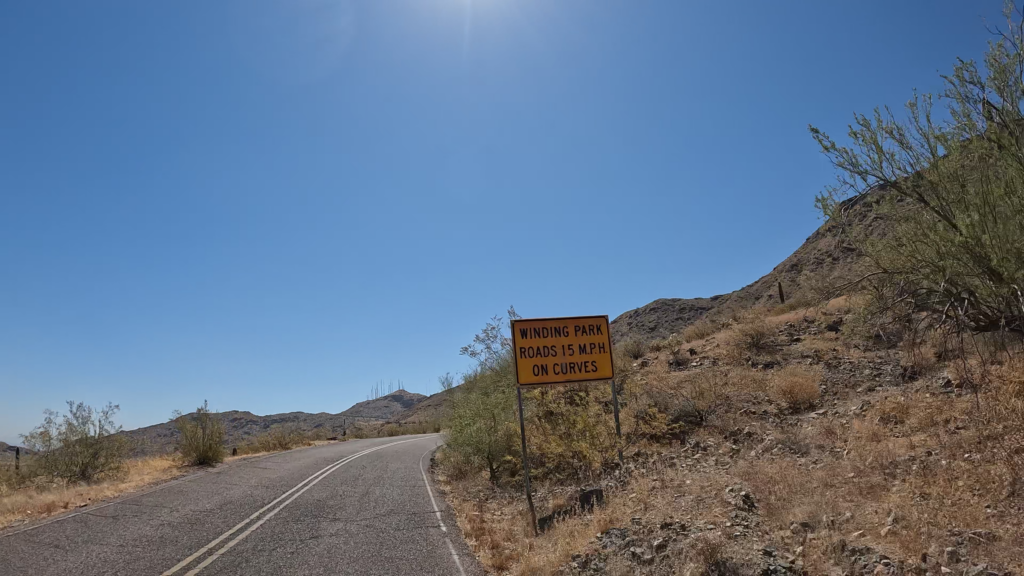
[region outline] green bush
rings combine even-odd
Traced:
[[[816,202],[827,218],[844,225],[856,204],[878,204],[878,212],[886,216],[891,233],[881,236],[850,237],[868,257],[875,267],[863,280],[883,302],[876,308],[907,323],[923,312],[938,321],[977,333],[1003,331],[1024,333],[1024,150],[1024,52],[1024,29],[1013,19],[1014,5],[1007,4],[1007,33],[990,45],[982,67],[973,61],[958,61],[951,74],[942,77],[946,86],[939,98],[947,105],[943,113],[933,112],[933,95],[915,95],[906,106],[906,118],[898,119],[888,108],[875,110],[872,115],[856,115],[847,135],[849,145],[841,145],[813,126],[810,132],[837,170],[837,184],[826,188]]]
[[[503,353],[501,358],[485,366],[480,366],[465,376],[461,385],[453,390],[451,412],[447,423],[446,445],[448,450],[456,453],[459,461],[472,468],[486,470],[492,482],[496,482],[510,460],[517,456],[518,440],[518,424],[516,420],[516,386],[513,361],[510,353]]]
[[[474,339],[473,343],[462,348],[461,353],[477,361],[476,368],[464,376],[460,385],[448,391],[451,396],[451,408],[446,421],[446,451],[450,453],[444,461],[459,463],[448,472],[455,475],[476,470],[487,470],[491,482],[497,482],[502,472],[515,457],[517,450],[518,432],[516,418],[516,382],[510,337],[505,333],[505,323],[501,317],[494,317]],[[515,310],[510,308],[508,317],[516,318]]]
[[[193,414],[185,415],[178,415],[175,419],[175,425],[179,433],[178,449],[185,462],[191,465],[211,465],[224,461],[224,446],[225,431],[223,423],[220,418],[209,410],[207,402],[202,405]]]
[[[81,402],[67,401],[68,413],[63,415],[47,409],[44,422],[23,438],[26,448],[35,452],[33,465],[38,472],[59,480],[70,481],[90,481],[104,476],[115,475],[123,472],[130,446],[126,437],[117,434],[121,428],[113,423],[113,417],[120,407],[109,403],[98,411]]]

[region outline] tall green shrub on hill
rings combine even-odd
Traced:
[[[117,433],[121,428],[112,421],[119,407],[110,403],[98,410],[81,402],[67,401],[68,412],[63,414],[50,410],[45,411],[45,421],[23,438],[26,447],[35,452],[35,464],[41,472],[56,479],[67,481],[89,481],[123,471],[129,448],[128,440]]]
[[[826,217],[841,223],[852,203],[879,199],[893,226],[892,233],[883,238],[864,239],[862,247],[877,269],[865,279],[882,298],[878,309],[906,320],[921,311],[946,324],[975,332],[1005,331],[1024,334],[1024,59],[1024,24],[1014,20],[1015,7],[1006,3],[1007,30],[990,44],[982,66],[973,61],[958,61],[951,74],[942,77],[945,87],[939,97],[915,94],[906,106],[906,118],[898,119],[889,108],[877,109],[870,116],[858,114],[847,135],[850,145],[841,145],[813,125],[810,131],[836,169],[838,182],[819,195],[817,203]],[[935,101],[944,103],[944,111],[933,107]]]
[[[224,461],[224,445],[225,432],[224,425],[220,418],[208,409],[208,403],[204,400],[204,404],[196,409],[195,413],[186,415],[177,414],[174,418],[175,425],[179,433],[178,449],[185,462],[192,465],[211,465]]]

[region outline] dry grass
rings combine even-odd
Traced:
[[[665,417],[666,432],[671,435],[676,432],[687,432],[698,426],[712,425],[736,412],[746,403],[755,402],[764,397],[768,387],[766,375],[751,370],[726,367],[711,367],[679,373],[669,372],[665,367],[657,367],[648,371],[640,388],[642,397],[634,400],[631,405],[646,406],[645,401],[661,415]],[[681,430],[672,429],[681,425]]]
[[[582,549],[599,534],[610,527],[628,523],[633,511],[628,498],[616,497],[606,499],[606,505],[595,510],[593,514],[565,519],[539,537],[534,537],[530,525],[528,509],[519,495],[494,493],[477,478],[460,481],[454,492],[460,495],[474,495],[467,498],[456,498],[453,503],[459,525],[467,542],[488,571],[493,573],[523,575],[553,574],[558,567],[569,561],[572,555]],[[545,509],[543,502],[538,502],[539,512]]]
[[[733,472],[749,485],[764,515],[784,545],[805,547],[805,564],[810,573],[826,573],[843,561],[830,546],[842,539],[857,545],[870,545],[896,558],[917,559],[921,553],[954,545],[951,530],[995,535],[991,541],[969,537],[967,546],[972,556],[1018,572],[1024,568],[1024,525],[1018,512],[1019,500],[1008,490],[1007,469],[986,425],[977,418],[972,397],[937,398],[921,391],[881,397],[865,415],[845,423],[818,419],[800,432],[801,438],[815,438],[815,447],[804,461],[789,457],[745,460]],[[813,541],[788,531],[789,525],[809,521],[816,537]],[[809,467],[808,460],[821,462]]]
[[[723,332],[719,339],[722,343],[723,349],[721,356],[723,360],[732,365],[742,365],[753,359],[765,358],[770,356],[776,351],[775,342],[776,333],[775,322],[770,322],[760,317],[747,322],[733,326]]]
[[[80,507],[135,491],[151,484],[169,479],[182,474],[187,470],[173,457],[162,456],[127,461],[127,470],[123,477],[89,485],[63,484],[44,484],[40,483],[6,493],[0,493],[0,529],[19,522],[43,518],[71,509]]]
[[[924,374],[945,370],[957,381],[972,379],[977,385],[955,394],[940,391],[932,378],[886,381],[860,389],[829,385],[822,399],[822,375],[836,365],[893,366],[896,354],[849,341],[846,322],[840,333],[803,334],[800,342],[775,342],[779,327],[788,322],[809,327],[808,317],[820,326],[854,305],[843,299],[817,309],[795,310],[768,319],[755,314],[723,329],[701,346],[701,358],[770,360],[780,367],[696,364],[671,372],[665,358],[630,372],[624,411],[624,432],[643,431],[630,437],[636,454],[671,453],[674,467],[648,469],[608,495],[608,507],[591,516],[568,520],[537,539],[530,533],[521,496],[457,488],[453,497],[460,523],[489,570],[504,574],[552,574],[575,554],[594,548],[593,537],[610,526],[629,527],[629,518],[640,516],[646,526],[672,515],[692,526],[725,526],[737,509],[723,497],[726,486],[748,490],[757,504],[757,527],[739,537],[691,536],[672,559],[677,574],[707,574],[716,560],[757,558],[765,544],[799,555],[807,574],[860,573],[843,547],[864,546],[910,566],[928,553],[928,573],[941,573],[937,561],[946,547],[956,546],[971,563],[989,562],[990,568],[1024,574],[1024,374],[1024,363],[994,345],[979,347],[986,361],[971,357],[955,366],[928,337],[902,351],[902,365],[913,365]],[[608,573],[637,573],[626,556],[608,558]],[[818,404],[828,412],[812,414],[785,413],[777,403],[799,411]],[[967,562],[947,567],[964,574]],[[673,425],[682,425],[684,434],[671,434]],[[542,515],[550,499],[538,504]]]
[[[792,410],[804,410],[814,406],[820,397],[819,383],[821,379],[821,370],[795,365],[790,365],[776,371],[772,377],[772,392],[776,399],[784,403]]]
[[[553,575],[576,554],[590,546],[599,534],[612,527],[629,526],[631,518],[642,517],[647,524],[654,525],[669,519],[691,522],[712,519],[720,525],[727,520],[730,508],[722,505],[720,496],[729,480],[720,474],[682,471],[678,468],[654,465],[633,478],[629,485],[606,494],[606,503],[591,514],[566,519],[538,537],[534,537],[529,525],[528,511],[521,495],[493,491],[482,478],[464,480],[454,485],[439,478],[455,511],[459,525],[467,542],[490,573],[523,576]],[[735,546],[716,534],[708,534],[691,542],[680,561],[688,566],[686,573],[695,575],[707,573],[696,569],[739,555],[732,550]],[[541,496],[537,501],[538,514],[542,514],[554,504],[553,498]],[[630,567],[609,562],[609,574],[632,574]]]
[[[715,334],[720,330],[720,326],[706,320],[701,320],[685,328],[681,336],[686,344],[699,340],[705,339]]]
[[[632,338],[626,340],[619,345],[624,353],[632,360],[638,360],[642,358],[647,354],[649,347],[645,341],[637,338]]]

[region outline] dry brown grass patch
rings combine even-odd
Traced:
[[[608,495],[604,506],[598,508],[591,514],[568,518],[557,523],[539,537],[533,536],[525,503],[519,494],[499,493],[481,483],[480,479],[468,479],[447,486],[455,491],[449,494],[460,527],[466,540],[487,570],[492,573],[522,575],[540,575],[553,574],[602,532],[613,526],[627,525],[631,516],[636,513],[635,500],[622,493]],[[539,514],[550,506],[549,502],[538,501]]]
[[[772,376],[773,386],[772,385],[773,394],[777,400],[784,402],[791,410],[802,410],[812,407],[820,398],[819,382],[821,381],[821,369],[791,365],[774,372]]]
[[[706,320],[699,320],[699,321],[687,327],[682,333],[682,337],[685,343],[690,343],[699,340],[705,339],[715,334],[720,330],[720,326]]]
[[[127,471],[122,478],[89,485],[65,484],[48,484],[40,483],[14,491],[0,497],[0,528],[19,522],[43,518],[67,510],[91,504],[138,490],[148,485],[175,477],[184,473],[184,469],[177,460],[169,456],[161,456],[126,461]]]
[[[776,328],[766,320],[758,318],[746,323],[736,325],[723,332],[719,339],[723,344],[722,359],[730,364],[737,365],[745,364],[748,360],[761,359],[773,356],[776,351]]]

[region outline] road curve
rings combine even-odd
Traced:
[[[441,442],[437,434],[351,441],[292,451],[227,465],[163,485],[152,491],[109,504],[92,507],[32,526],[0,532],[0,575],[152,576],[284,575],[433,575],[474,576],[484,573],[464,543],[449,509],[429,482],[429,454]]]

